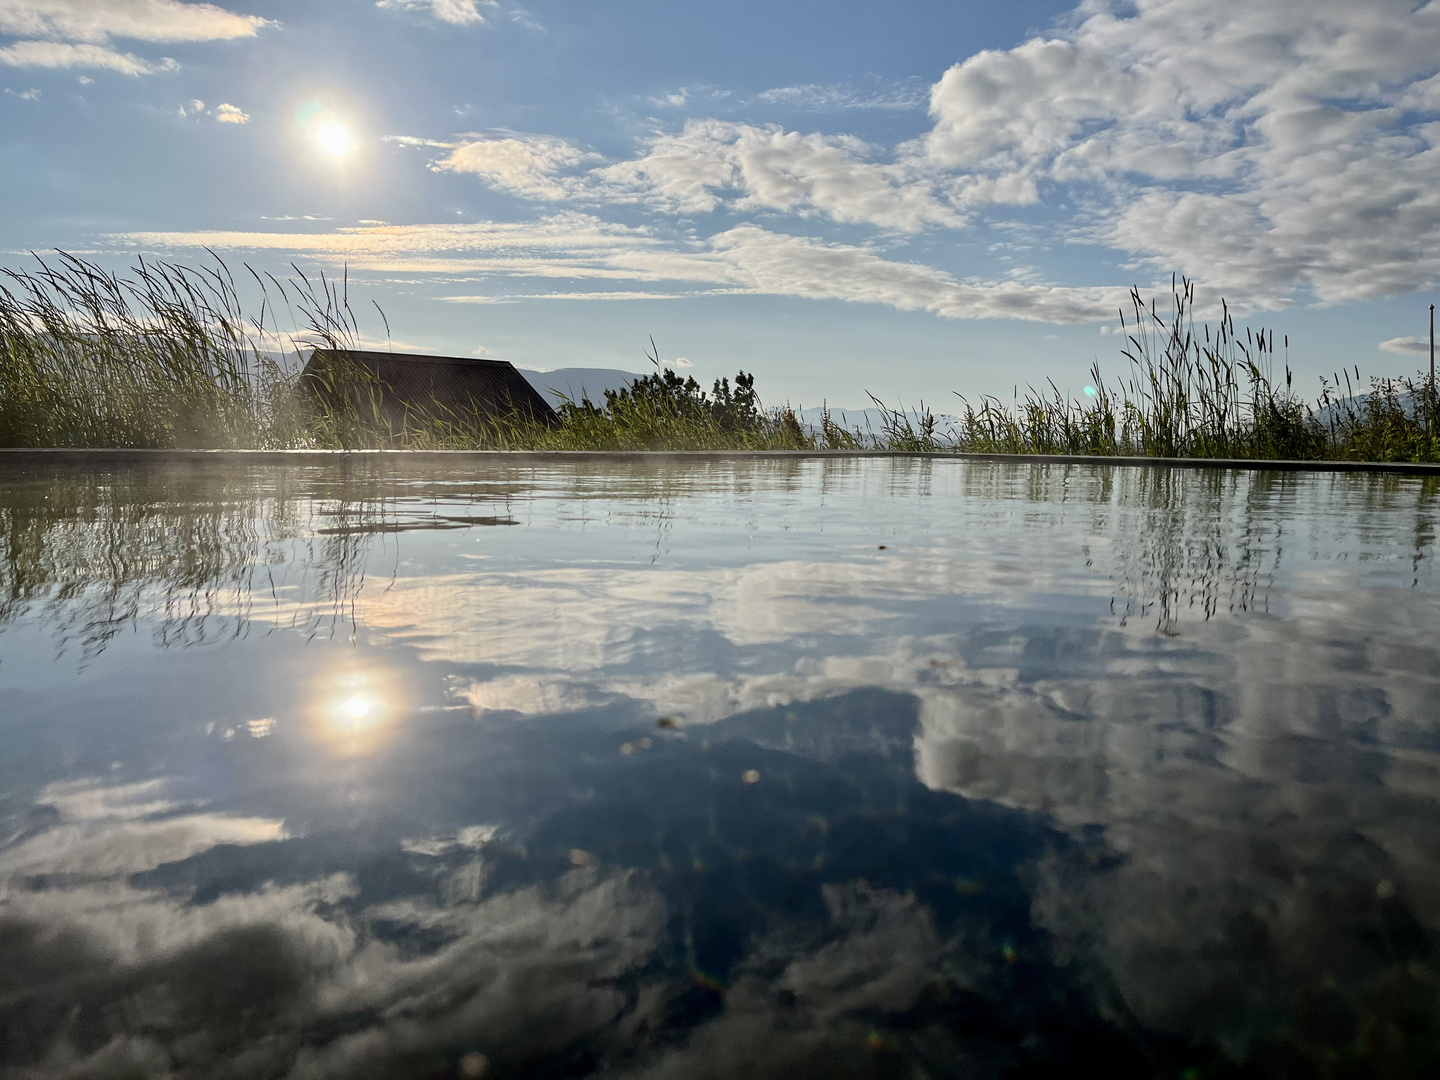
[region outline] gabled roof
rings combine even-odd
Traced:
[[[433,419],[460,425],[523,421],[554,425],[559,419],[545,400],[508,361],[357,350],[315,349],[302,373],[301,383],[331,408],[347,403],[356,409],[362,422],[376,423],[396,429],[410,422]]]

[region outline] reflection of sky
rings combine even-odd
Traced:
[[[0,920],[34,975],[0,1004],[34,1034],[37,1075],[235,1069],[263,1034],[250,1075],[408,1075],[484,1058],[498,1071],[547,1069],[562,1059],[691,1076],[864,1054],[883,1073],[890,1054],[930,1069],[1005,1069],[1048,1047],[1080,1063],[1121,1046],[1183,1068],[1214,1054],[1350,1052],[1316,1043],[1303,1010],[1329,1008],[1341,1033],[1372,1023],[1382,1000],[1422,1000],[1434,982],[1440,733],[1433,489],[1417,481],[871,461],[546,469],[498,464],[483,478],[440,467],[413,483],[372,476],[364,506],[338,497],[331,478],[254,480],[287,486],[281,503],[230,498],[231,514],[259,514],[207,572],[231,581],[237,560],[262,569],[247,592],[213,589],[144,516],[64,548],[114,507],[38,526],[51,545],[27,564],[29,603],[0,632],[0,707],[8,749],[0,768]],[[101,648],[81,646],[115,586],[120,564],[141,603]],[[166,630],[179,611],[229,628],[203,644]],[[496,504],[520,526],[428,529],[437,516],[495,515]],[[217,989],[206,972],[244,956],[234,987]],[[1011,1042],[973,1035],[979,1017],[1018,1033]],[[1036,1004],[1061,991],[1075,1001],[1067,1020]],[[78,1020],[52,1019],[79,985]],[[148,559],[125,560],[126,526]],[[364,532],[378,519],[415,529]]]

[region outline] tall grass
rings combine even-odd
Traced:
[[[1212,458],[1440,461],[1440,400],[1430,378],[1375,380],[1362,396],[1348,373],[1325,380],[1313,406],[1298,397],[1288,364],[1277,375],[1274,333],[1238,328],[1228,305],[1215,328],[1195,320],[1195,284],[1173,281],[1168,311],[1132,290],[1129,312],[1120,312],[1128,373],[1108,383],[1095,364],[1085,398],[1065,396],[1053,383],[1006,403],[991,396],[962,401],[962,413],[947,426],[928,408],[890,408],[871,395],[881,414],[881,431],[845,429],[824,410],[818,431],[806,430],[789,407],[765,408],[748,373],[716,381],[709,390],[663,366],[651,340],[653,373],[602,399],[562,403],[555,427],[516,416],[489,416],[450,401],[418,403],[398,421],[380,419],[378,385],[335,396],[327,407],[298,388],[298,373],[277,359],[307,348],[351,349],[360,336],[345,278],[308,277],[298,269],[285,281],[244,268],[243,280],[259,311],[247,313],[237,281],[220,258],[198,268],[142,259],[121,275],[62,252],[25,270],[0,270],[0,446],[635,450],[873,448],[926,453],[971,452]]]
[[[298,277],[286,282],[249,271],[259,298],[259,314],[252,318],[243,310],[238,285],[221,259],[197,268],[141,259],[124,274],[112,273],[89,261],[62,252],[28,270],[0,269],[0,445],[68,447],[277,447],[309,445],[324,434],[293,390],[294,377],[276,358],[301,347],[345,345],[356,332],[344,282]],[[276,325],[282,309],[291,320],[288,334]]]
[[[1062,394],[1052,381],[1044,392],[1030,388],[1010,404],[988,396],[973,405],[961,395],[963,409],[950,440],[955,449],[974,452],[1275,460],[1335,459],[1440,461],[1440,403],[1430,379],[1375,379],[1368,395],[1360,395],[1345,376],[1346,394],[1339,393],[1340,377],[1324,382],[1316,406],[1307,405],[1294,390],[1292,372],[1286,364],[1277,377],[1274,332],[1239,330],[1225,302],[1217,328],[1194,322],[1195,283],[1181,279],[1172,283],[1171,309],[1163,314],[1132,289],[1130,313],[1120,312],[1128,374],[1108,384],[1093,365],[1085,401]]]

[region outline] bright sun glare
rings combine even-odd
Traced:
[[[344,707],[346,712],[353,718],[357,720],[363,719],[369,710],[369,702],[363,697],[355,695],[346,702]]]
[[[316,132],[316,140],[321,149],[327,153],[337,158],[345,156],[351,148],[351,141],[347,132],[340,124],[333,122],[328,122],[321,125]]]

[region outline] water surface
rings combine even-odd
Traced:
[[[0,492],[0,1075],[17,1077],[990,1076],[1419,1076],[1440,1070],[1440,585],[1433,565],[1440,486],[1429,478],[975,463],[939,459],[575,460],[365,458],[278,465],[189,459],[97,468],[7,460]]]

